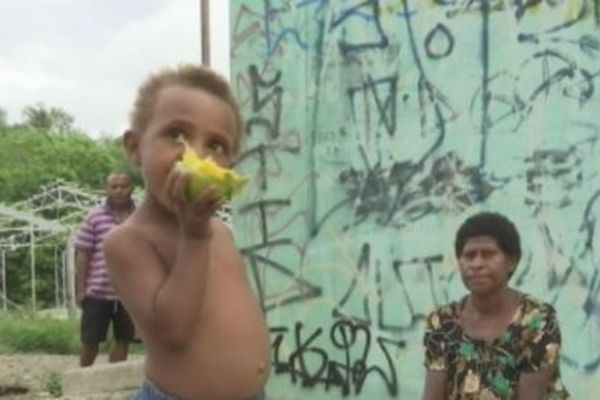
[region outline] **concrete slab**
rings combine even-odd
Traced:
[[[63,372],[62,388],[64,397],[76,397],[100,395],[111,393],[132,391],[140,387],[143,377],[143,360],[133,360],[118,363],[102,364],[84,368],[76,368]]]

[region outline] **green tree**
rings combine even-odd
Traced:
[[[8,126],[0,130],[0,203],[8,204],[26,199],[38,192],[41,186],[62,179],[92,190],[104,191],[107,174],[116,171],[122,171],[131,173],[135,182],[140,182],[139,174],[135,173],[126,158],[119,139],[111,139],[95,140],[81,133],[73,132],[69,133],[41,134],[37,128],[22,126]],[[37,272],[36,291],[38,306],[51,306],[54,301],[54,271],[56,260],[56,249],[62,249],[65,241],[58,238],[57,248],[46,243],[35,250],[35,260]],[[7,282],[9,286],[9,298],[23,305],[29,301],[31,288],[29,265],[30,261],[29,249],[24,248],[7,254]]]
[[[129,160],[123,146],[121,137],[112,138],[108,137],[103,137],[98,139],[98,143],[104,147],[109,153],[111,158],[115,160],[115,171],[127,173],[132,179],[134,186],[141,187],[143,186],[143,180],[139,171]]]
[[[139,176],[128,163],[119,141],[99,141],[77,132],[40,135],[38,130],[30,127],[17,126],[7,128],[0,132],[0,185],[3,189],[0,193],[0,202],[8,203],[26,199],[39,190],[40,186],[61,179],[75,183],[83,187],[95,190],[104,190],[107,175],[115,170],[129,172],[134,178],[134,182],[140,183]]]
[[[64,133],[73,131],[74,118],[68,113],[61,108],[53,107],[48,107],[42,103],[37,103],[33,105],[26,106],[23,110],[23,124],[27,127],[33,128],[50,133]]]
[[[8,125],[7,120],[7,113],[5,109],[1,108],[0,109],[0,129],[4,128]]]

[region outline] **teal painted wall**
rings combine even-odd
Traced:
[[[600,390],[600,149],[600,1],[346,0],[236,0],[231,5],[232,81],[247,118],[248,139],[238,165],[253,181],[236,206],[236,234],[250,274],[267,314],[275,363],[267,391],[275,399],[419,399],[424,379],[422,339],[425,315],[436,306],[465,295],[452,252],[453,233],[466,216],[483,209],[503,212],[517,223],[524,241],[524,256],[511,284],[555,305],[563,330],[562,368],[565,382],[577,399],[592,399]]]

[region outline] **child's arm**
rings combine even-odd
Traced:
[[[191,202],[187,201],[184,195],[186,177],[176,173],[167,180],[167,191],[179,221],[179,240],[175,260],[163,260],[140,228],[133,226],[124,225],[115,229],[106,237],[105,252],[112,282],[121,300],[144,331],[152,333],[152,338],[174,351],[182,351],[187,347],[197,325],[205,293],[208,270],[210,263],[210,240],[212,236],[212,226],[210,219],[220,202],[214,190],[207,191],[198,200]],[[171,264],[169,269],[165,264]]]

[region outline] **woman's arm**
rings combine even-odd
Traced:
[[[525,317],[526,322],[523,337],[527,338],[521,360],[521,371],[517,386],[517,400],[541,400],[547,395],[555,377],[560,360],[561,337],[559,325],[554,308],[550,305],[544,303],[530,310]]]
[[[427,371],[425,381],[425,387],[424,389],[423,400],[444,400],[446,395],[447,371]]]
[[[446,350],[448,348],[446,332],[441,323],[442,315],[436,310],[429,314],[426,320],[426,327],[423,339],[423,343],[425,350],[425,361],[426,373],[423,400],[444,400],[446,397],[448,372],[447,374],[448,361],[447,358],[448,354]]]
[[[551,380],[553,372],[553,368],[549,368],[535,372],[525,373],[521,374],[518,382],[517,391],[517,400],[541,400],[547,391],[548,386]]]

